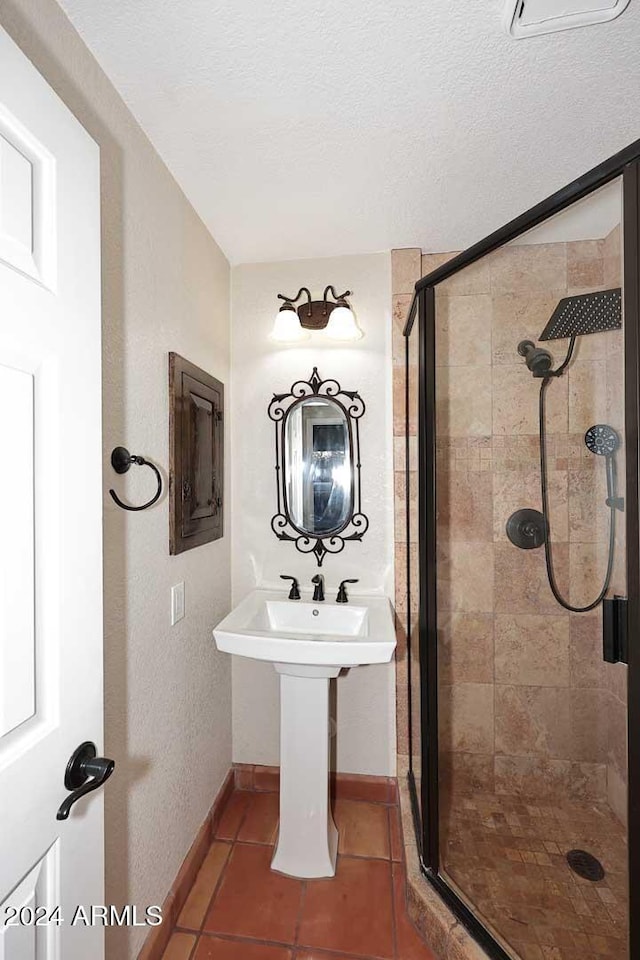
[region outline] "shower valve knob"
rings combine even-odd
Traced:
[[[545,541],[547,528],[545,518],[540,511],[529,508],[523,508],[513,513],[509,518],[506,525],[506,532],[509,539],[514,545],[522,549],[534,549],[543,545]]]

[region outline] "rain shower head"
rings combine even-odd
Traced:
[[[622,324],[622,296],[621,287],[603,291],[572,296],[560,300],[551,318],[544,329],[539,339],[542,341],[568,338],[612,330],[620,329]]]

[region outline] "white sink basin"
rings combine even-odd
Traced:
[[[249,594],[213,631],[218,650],[242,656],[282,664],[349,666],[390,662],[395,646],[395,633],[390,603],[385,597],[353,597],[346,605],[329,601],[315,602],[308,599],[289,601],[283,592],[258,589]]]
[[[334,876],[339,838],[329,803],[329,684],[345,667],[390,662],[395,646],[395,630],[390,604],[386,597],[353,597],[347,604],[307,599],[291,602],[282,591],[254,590],[213,631],[218,649],[235,655],[272,662],[280,677],[280,822],[278,839],[271,868],[291,876],[306,878]]]
[[[334,635],[353,637],[366,635],[368,610],[366,606],[355,606],[351,604],[337,604],[327,605],[326,600],[320,604],[311,602],[282,600],[267,600],[258,615],[258,620],[262,619],[266,607],[267,621],[267,629],[272,632],[284,631],[290,633],[329,637]]]

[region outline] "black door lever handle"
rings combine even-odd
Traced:
[[[77,748],[72,755],[67,765],[64,781],[66,789],[73,792],[64,800],[57,812],[56,820],[66,820],[74,803],[87,794],[101,787],[112,774],[115,766],[115,761],[110,759],[97,757],[97,750],[94,743],[86,741]]]

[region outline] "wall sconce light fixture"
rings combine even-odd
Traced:
[[[332,285],[328,285],[325,289],[322,300],[313,300],[308,288],[302,287],[294,297],[277,294],[283,302],[276,316],[270,339],[279,342],[293,342],[309,339],[309,331],[324,331],[327,338],[340,341],[351,341],[360,339],[363,335],[356,322],[355,315],[346,299],[352,292],[348,290],[339,296]],[[294,306],[306,293],[306,301]],[[327,299],[330,292],[334,300]]]

